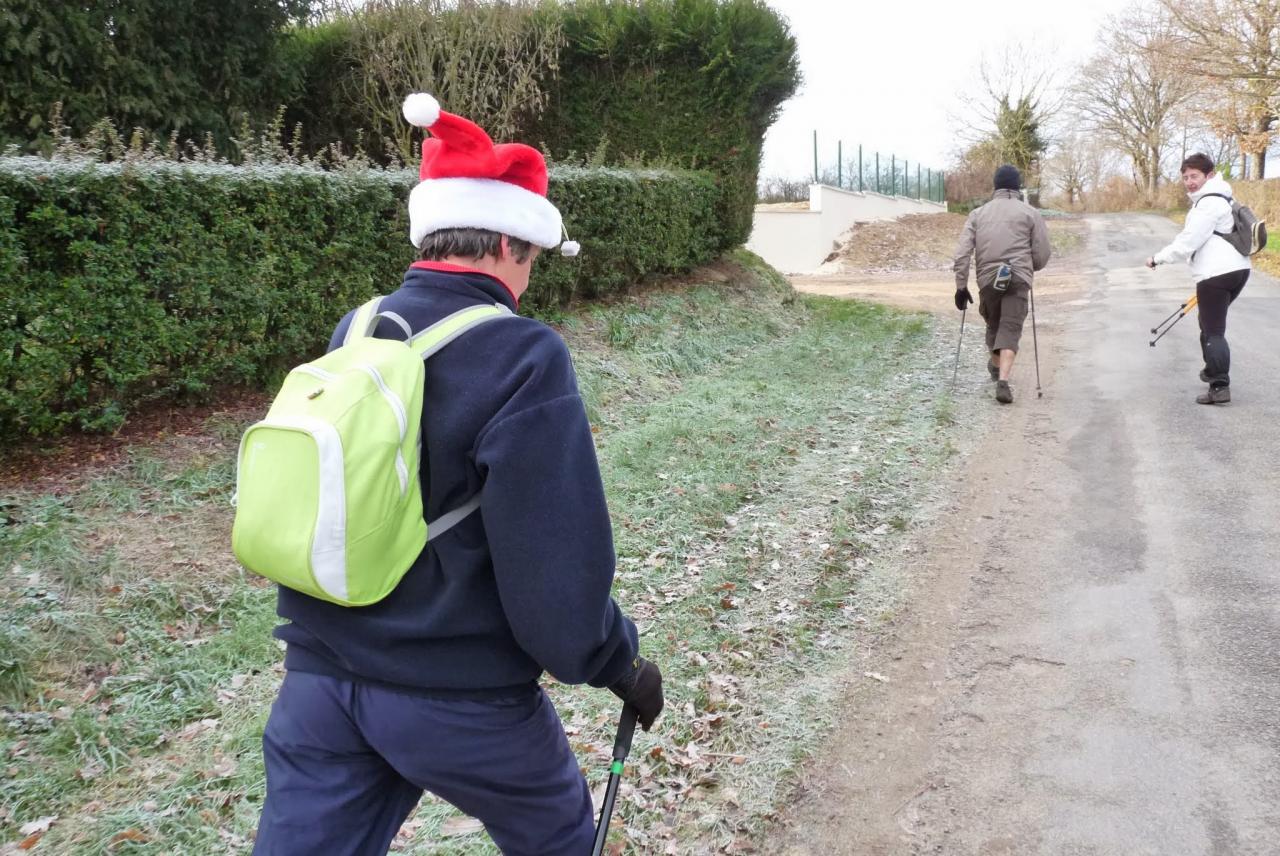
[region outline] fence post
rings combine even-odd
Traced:
[[[863,173],[863,149],[862,144],[859,144],[858,149],[858,186],[859,192],[864,192]]]
[[[842,149],[842,140],[838,140],[837,149],[837,186],[842,189],[843,188],[842,173],[843,162]]]
[[[896,166],[896,154],[891,154],[891,179],[892,183],[891,188],[891,195],[897,197],[897,188],[896,179],[897,175]]]
[[[818,134],[817,130],[814,130],[813,135],[813,157],[814,169],[813,173],[814,177],[813,182],[818,183],[819,176],[818,155]]]
[[[875,154],[875,188],[877,194],[881,193],[881,186],[880,169],[879,154],[877,150]]]
[[[926,168],[926,178],[928,190],[927,191],[927,197],[929,201],[933,201],[933,180],[931,168]]]

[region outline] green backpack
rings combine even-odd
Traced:
[[[479,496],[427,524],[419,476],[425,359],[476,325],[512,314],[503,305],[480,305],[456,312],[416,335],[399,314],[377,311],[382,298],[376,298],[357,309],[341,347],[290,371],[264,419],[247,428],[240,443],[232,543],[234,555],[248,569],[289,588],[343,606],[361,606],[378,602],[393,590],[429,540],[442,534],[479,507]],[[378,319],[389,318],[405,331],[406,341],[372,338]]]

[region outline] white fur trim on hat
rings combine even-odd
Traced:
[[[527,241],[543,248],[553,248],[561,242],[562,224],[560,212],[545,197],[511,183],[492,179],[464,178],[425,179],[415,186],[409,195],[410,240],[416,248],[427,234],[444,228],[474,228],[488,230]]]
[[[403,115],[410,124],[419,127],[429,127],[435,124],[440,114],[440,105],[434,97],[425,93],[413,93],[406,97],[402,109]]]

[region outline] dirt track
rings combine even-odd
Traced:
[[[1280,838],[1280,532],[1275,525],[1279,504],[1280,356],[1270,344],[1280,317],[1280,283],[1256,275],[1231,313],[1234,404],[1213,409],[1194,405],[1199,365],[1193,317],[1151,350],[1147,330],[1192,291],[1185,267],[1145,271],[1140,261],[1175,233],[1174,224],[1158,217],[1122,216],[1091,220],[1087,252],[1052,267],[1037,283],[1043,398],[1037,401],[1030,347],[1015,367],[1016,404],[998,409],[973,443],[942,526],[915,534],[927,559],[911,569],[911,605],[872,666],[888,680],[862,682],[847,702],[846,719],[763,849],[781,854],[1267,854]],[[946,312],[953,285],[935,276],[903,280],[796,282],[800,288]],[[990,396],[976,334],[966,349],[959,395]]]

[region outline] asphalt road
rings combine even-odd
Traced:
[[[1231,405],[1196,406],[1201,365],[1194,314],[1151,349],[1149,330],[1194,291],[1185,265],[1146,270],[1141,262],[1174,235],[1178,227],[1158,215],[1092,217],[1088,242],[1069,295],[1040,294],[1041,343],[1045,398],[1035,399],[1031,348],[1025,347],[1014,377],[1018,401],[997,411],[975,447],[944,524],[925,536],[932,546],[913,593],[915,604],[881,659],[887,682],[851,694],[848,723],[804,781],[801,796],[778,827],[775,852],[791,854],[1280,854],[1280,282],[1256,273],[1230,312],[1227,333],[1233,355]],[[961,394],[990,395],[990,385],[977,378]]]

